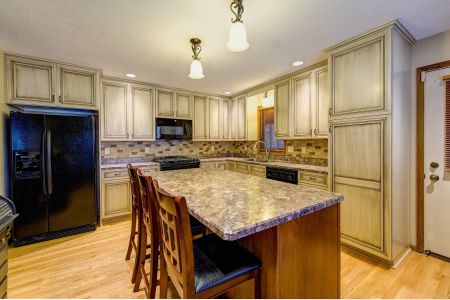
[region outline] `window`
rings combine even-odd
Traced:
[[[271,150],[285,150],[285,144],[284,140],[279,140],[275,138],[274,117],[274,108],[260,109],[260,140],[265,142],[267,148]],[[262,143],[259,148],[265,151],[266,147]]]
[[[449,171],[450,171],[450,75],[448,75],[444,77],[445,83],[445,148],[444,152],[445,157],[444,159],[445,169]]]

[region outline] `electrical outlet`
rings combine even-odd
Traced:
[[[145,152],[146,154],[150,153],[150,148],[149,147],[145,147]]]
[[[288,154],[289,153],[293,153],[294,151],[294,146],[288,146],[287,149]]]
[[[306,154],[307,153],[307,149],[306,146],[302,146],[301,150],[302,148],[302,154]]]
[[[105,148],[104,151],[106,155],[109,155],[110,153],[110,148]]]

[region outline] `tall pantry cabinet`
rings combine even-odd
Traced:
[[[331,132],[330,149],[330,165],[331,187],[333,191],[343,194],[345,199],[341,205],[341,244],[393,266],[409,247],[409,204],[411,200],[410,189],[410,148],[411,140],[410,117],[411,112],[410,81],[410,58],[411,46],[416,40],[397,22],[393,22],[382,27],[341,43],[329,49],[329,62],[331,94],[330,127]]]

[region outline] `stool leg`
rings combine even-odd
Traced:
[[[132,248],[133,250],[133,241],[135,236],[136,230],[136,212],[134,207],[132,207],[131,218],[131,228],[129,241],[128,248],[126,256],[126,260],[129,260],[131,256]]]
[[[143,276],[145,276],[145,260],[146,254],[147,238],[147,234],[143,224],[141,224],[140,234],[139,249],[139,259],[138,264],[135,268],[137,272],[136,271],[134,286],[134,290],[132,291],[136,292],[139,290],[141,281]]]
[[[135,235],[137,234],[136,255],[134,267],[132,275],[132,279],[131,282],[135,284],[137,274],[139,270],[139,261],[142,253],[141,250],[141,243],[142,223],[142,213],[140,210],[137,215],[137,225],[138,229],[137,232],[135,230]],[[145,260],[145,253],[146,255],[145,248],[143,254]],[[133,236],[133,240],[134,242],[134,238]]]
[[[160,253],[160,297],[161,299],[165,299],[167,298],[168,284],[168,275],[166,267],[163,252],[163,248],[161,244]]]
[[[156,296],[156,289],[158,280],[157,279],[158,263],[159,257],[158,252],[159,254],[159,247],[158,243],[159,237],[154,233],[152,233],[151,244],[150,264],[149,281],[149,295],[148,295],[150,299],[154,299]],[[167,287],[167,282],[166,285]]]

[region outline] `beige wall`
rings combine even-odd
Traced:
[[[411,186],[412,190],[412,195],[416,195],[416,178],[415,174],[416,162],[416,150],[415,146],[416,144],[416,82],[415,73],[417,68],[439,62],[450,60],[450,30],[443,33],[438,34],[428,38],[421,40],[414,45],[412,49],[412,63],[411,68],[412,72],[411,76],[412,88],[412,112],[411,110],[412,117],[411,128],[413,132],[412,138],[411,157],[412,155],[411,168],[413,173],[411,177],[412,182]],[[412,196],[411,211],[411,243],[416,246],[416,198]]]
[[[7,129],[8,114],[8,109],[5,103],[4,94],[5,96],[4,86],[5,88],[4,73],[4,54],[2,49],[0,47],[0,194],[3,195],[9,196],[8,190],[7,192],[8,186],[7,170],[8,152],[7,142],[8,138]]]

